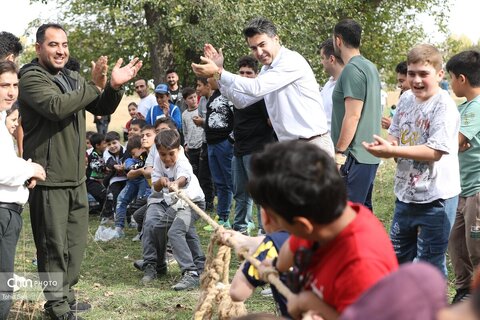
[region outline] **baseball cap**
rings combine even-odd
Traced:
[[[169,92],[168,85],[163,83],[158,85],[157,86],[154,91],[155,93],[164,94],[168,94]]]

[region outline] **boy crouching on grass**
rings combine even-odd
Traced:
[[[442,57],[439,51],[432,45],[422,44],[414,47],[407,55],[407,79],[411,89],[402,94],[390,127],[388,141],[374,135],[375,142],[369,143],[363,142],[365,149],[375,156],[385,158],[397,158],[397,167],[394,184],[396,199],[395,208],[390,235],[399,263],[421,260],[433,264],[447,276],[446,259],[446,252],[451,229],[454,222],[460,188],[459,166],[457,153],[458,149],[459,115],[456,105],[448,92],[440,88],[439,83],[443,79]]]
[[[182,279],[171,288],[175,290],[185,290],[199,287],[199,276],[204,267],[205,257],[201,248],[200,240],[193,223],[198,219],[198,215],[182,200],[173,200],[169,193],[174,187],[185,190],[185,194],[198,206],[203,209],[205,206],[204,195],[197,178],[193,173],[192,167],[187,158],[180,155],[180,136],[176,130],[166,130],[158,133],[155,142],[159,157],[155,157],[152,176],[152,184],[154,191],[148,199],[148,206],[143,228],[142,242],[144,249],[144,276],[141,281],[146,285],[159,275],[165,275],[167,271],[166,253],[167,240],[171,243],[173,254],[182,272]],[[156,247],[156,255],[147,254],[145,248]]]
[[[280,272],[287,272],[288,286],[294,292],[299,292],[287,302],[288,313],[295,319],[300,319],[302,314],[310,310],[327,320],[336,319],[343,310],[357,299],[365,291],[386,275],[397,269],[398,265],[391,243],[381,222],[364,206],[347,202],[346,188],[333,160],[326,152],[314,145],[303,141],[288,141],[267,146],[263,152],[253,155],[251,160],[252,178],[249,183],[249,189],[254,200],[261,205],[269,219],[283,230],[287,231],[292,235],[281,248],[277,261],[273,263]]]

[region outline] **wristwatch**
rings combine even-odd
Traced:
[[[335,148],[335,152],[336,154],[340,154],[345,155],[346,151],[345,150],[343,151],[339,150],[336,146]]]
[[[213,75],[214,80],[218,81],[219,79],[220,81],[221,75],[221,69],[219,68]]]

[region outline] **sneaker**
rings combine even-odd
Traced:
[[[129,228],[134,228],[136,229],[138,225],[133,219],[132,220],[128,225]]]
[[[220,220],[217,222],[222,226],[227,229],[231,229],[231,225],[228,219],[227,221]]]
[[[273,296],[272,290],[269,286],[269,288],[266,288],[264,289],[260,292],[262,296],[266,297],[270,297]]]
[[[118,239],[126,237],[125,236],[125,232],[124,234],[123,228],[119,227],[115,227],[115,233],[113,237],[114,239]]]
[[[140,233],[139,233],[133,238],[132,239],[133,242],[137,242],[141,240],[140,235]]]
[[[157,277],[164,276],[167,274],[168,269],[167,265],[164,265],[156,268],[157,276]]]
[[[144,266],[144,275],[140,282],[145,285],[146,285],[150,283],[155,279],[157,278],[157,274],[156,269],[154,264],[148,264]]]
[[[200,281],[199,283],[199,278],[198,274],[195,273],[190,271],[186,271],[188,272],[185,272],[182,278],[178,283],[173,286],[172,285],[172,289],[176,290],[176,291],[193,289],[199,287]]]
[[[133,266],[140,271],[144,271],[144,261],[142,258],[141,260],[137,260],[133,262]]]
[[[73,312],[71,311],[68,312],[60,316],[49,315],[51,319],[60,320],[84,320],[82,319],[84,318],[80,317]]]
[[[469,288],[462,288],[464,289],[460,289],[456,290],[456,294],[452,300],[452,304],[456,304],[456,303],[465,301],[469,299],[471,294]]]
[[[91,305],[89,303],[74,301],[73,303],[69,303],[70,308],[71,312],[75,313],[79,313],[88,311],[91,309]]]

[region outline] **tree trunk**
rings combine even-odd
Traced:
[[[155,7],[152,3],[146,2],[144,8],[146,21],[149,32],[146,36],[150,38],[149,44],[153,76],[155,85],[165,82],[165,72],[171,67],[173,67],[173,52],[171,36],[167,21],[163,18],[167,16],[164,8]]]

